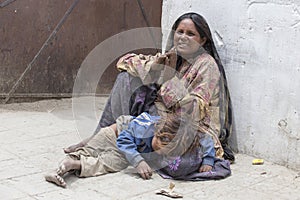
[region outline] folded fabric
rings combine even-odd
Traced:
[[[213,167],[211,171],[205,172],[201,172],[195,171],[186,175],[183,175],[175,177],[170,176],[170,170],[171,170],[168,166],[158,170],[157,171],[160,176],[166,179],[186,180],[189,181],[197,181],[216,180],[223,179],[231,175],[230,163],[228,160],[216,159],[216,160]]]

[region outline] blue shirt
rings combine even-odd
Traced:
[[[148,153],[153,151],[152,146],[152,140],[154,136],[155,126],[154,128],[155,123],[161,118],[158,116],[152,116],[145,112],[144,112],[130,122],[127,129],[122,131],[119,135],[117,139],[117,145],[120,151],[123,153],[130,164],[135,167],[144,159],[141,153]]]

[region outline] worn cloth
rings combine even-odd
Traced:
[[[75,173],[80,177],[86,177],[97,176],[109,173],[121,171],[121,170],[126,168],[129,164],[124,156],[118,149],[116,145],[117,136],[114,130],[110,127],[106,127],[101,129],[99,134],[97,134],[83,147],[78,148],[75,152],[73,152],[68,155],[73,159],[80,160],[81,166],[81,171]]]

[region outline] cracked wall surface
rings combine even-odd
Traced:
[[[234,108],[235,133],[231,138],[231,146],[240,152],[259,157],[296,169],[300,169],[300,50],[300,0],[263,0],[259,1],[249,0],[233,0],[229,1],[217,0],[213,1],[197,0],[163,0],[162,28],[166,28],[163,33],[165,42],[171,26],[178,16],[186,12],[193,11],[203,15],[207,20],[210,26],[221,58],[227,74]]]

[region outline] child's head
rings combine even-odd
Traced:
[[[157,153],[171,156],[176,155],[181,155],[190,150],[194,148],[199,142],[199,135],[197,130],[197,126],[194,124],[193,120],[188,117],[183,115],[170,114],[166,117],[161,119],[156,125],[156,130],[154,134],[154,137],[152,141],[152,147]]]

